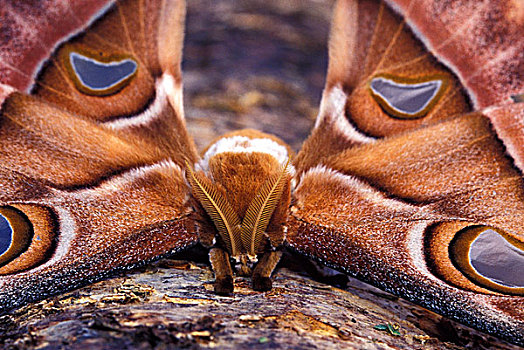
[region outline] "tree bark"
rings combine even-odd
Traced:
[[[216,295],[213,291],[214,276],[207,264],[181,260],[164,259],[140,269],[66,294],[24,307],[0,318],[3,330],[0,342],[7,349],[35,348],[40,349],[176,349],[180,348],[225,349],[421,349],[517,349],[517,347],[448,320],[436,314],[355,280],[351,280],[346,288],[342,289],[313,280],[302,272],[280,267],[274,277],[273,290],[269,292],[253,292],[249,278],[236,277],[234,294],[228,297]],[[298,260],[301,267],[309,264],[304,260]],[[331,280],[343,281],[340,275]]]
[[[302,270],[294,271],[283,267],[277,270],[271,292],[253,292],[248,278],[236,277],[234,295],[228,298],[213,293],[213,276],[207,264],[186,254],[186,260],[162,260],[137,270],[37,303],[31,304],[0,317],[0,344],[3,348],[74,349],[159,349],[202,348],[237,349],[242,348],[307,349],[516,349],[516,347],[458,324],[415,305],[355,280],[342,289],[312,279]],[[199,148],[203,149],[214,138],[228,131],[249,127],[274,134],[284,139],[297,151],[313,126],[327,67],[327,40],[332,1],[285,1],[225,0],[217,1],[189,0],[186,42],[184,53],[185,100],[187,124]],[[303,259],[295,263],[287,257],[284,267],[311,266],[307,269],[320,279],[345,284],[342,276],[324,277]]]

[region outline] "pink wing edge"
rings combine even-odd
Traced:
[[[524,93],[524,7],[516,1],[509,0],[491,1],[439,2],[439,0],[385,0],[391,7],[405,18],[406,22],[423,43],[433,53],[457,75],[468,92],[475,109],[482,109],[492,105],[507,104],[513,103],[512,96]]]
[[[95,20],[105,13],[115,0],[94,0],[74,1],[54,0],[47,2],[42,2],[35,6],[29,6],[17,1],[0,0],[0,32],[7,38],[0,47],[0,106],[10,93],[16,90],[30,92],[36,76],[47,59],[58,45],[86,28]]]

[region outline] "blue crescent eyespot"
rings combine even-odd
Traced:
[[[512,288],[524,288],[524,274],[522,270],[524,267],[524,251],[509,243],[502,235],[491,229],[487,229],[479,234],[475,240],[471,243],[469,254],[470,263],[475,270],[481,275],[496,283]]]
[[[524,294],[524,254],[524,243],[500,230],[486,226],[475,226],[459,231],[450,246],[450,256],[455,266],[474,283],[485,288],[504,293],[515,294]]]
[[[114,94],[119,91],[128,84],[136,74],[138,69],[138,62],[129,56],[119,55],[113,56],[107,59],[101,60],[80,53],[75,51],[70,51],[68,54],[67,64],[68,68],[76,87],[82,92],[89,95],[105,96]]]
[[[379,76],[374,77],[369,84],[370,92],[374,99],[393,117],[409,119],[424,117],[437,102],[447,84],[446,78],[432,78],[428,77],[415,79],[389,76]]]
[[[7,218],[2,215],[0,215],[0,256],[1,256],[8,250],[11,245],[13,237],[13,230]]]
[[[9,207],[0,207],[0,266],[4,265],[17,257],[28,248],[31,242],[32,236],[33,236],[31,226],[21,212]]]

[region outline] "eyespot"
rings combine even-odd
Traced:
[[[95,54],[81,50],[69,49],[66,53],[63,59],[68,72],[78,90],[89,95],[104,96],[114,94],[127,85],[136,75],[138,68],[138,63],[132,56],[123,54],[106,55],[102,53]]]
[[[0,265],[3,265],[17,257],[24,251],[27,249],[32,239],[33,233],[32,228],[26,216],[16,209],[9,207],[0,207]]]
[[[392,117],[404,119],[415,119],[425,116],[438,101],[443,94],[448,84],[448,79],[443,76],[438,75],[416,78],[399,77],[390,75],[376,75],[369,83],[369,87],[370,93],[380,106]]]
[[[56,227],[54,218],[51,212],[47,209],[39,206],[31,205],[15,205],[11,206],[0,206],[0,275],[11,274],[33,268],[45,262],[52,252],[54,247]]]
[[[524,295],[524,242],[520,241],[501,230],[487,226],[470,226],[459,231],[451,242],[449,248],[449,255],[455,267],[474,283],[488,289],[507,294]]]

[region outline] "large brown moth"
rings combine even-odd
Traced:
[[[233,265],[240,274],[252,274],[253,289],[270,290],[270,276],[285,246],[449,317],[524,346],[524,168],[524,7],[518,0],[492,1],[339,0],[334,10],[327,79],[315,127],[296,157],[281,139],[253,130],[243,130],[222,136],[199,155],[184,123],[181,62],[185,5],[182,0],[87,1],[34,3],[0,1],[0,186],[0,309],[5,310],[100,279],[115,270],[186,248],[199,242],[210,249],[210,260],[216,276],[215,291],[226,294],[233,290]]]

